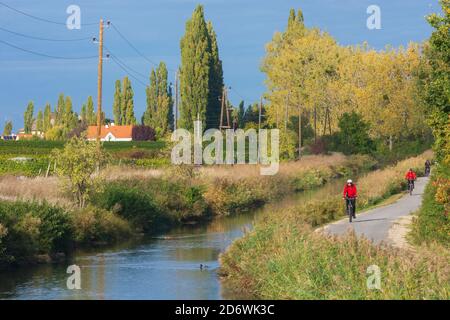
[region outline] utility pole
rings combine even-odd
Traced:
[[[227,102],[227,93],[225,85],[223,88],[221,102],[221,109],[220,120],[219,129],[221,130],[226,129],[230,129],[231,127],[229,113],[229,108]],[[227,125],[224,125],[223,121],[224,113],[225,111],[226,113]]]
[[[178,121],[178,78],[179,76],[178,71],[177,69],[175,76],[175,104],[174,125],[174,129],[176,130],[178,126],[177,119]]]
[[[101,133],[102,107],[102,82],[103,60],[103,19],[100,19],[99,40],[99,50],[98,73],[98,94],[97,99],[98,97],[97,104],[97,142],[101,141],[100,140]]]

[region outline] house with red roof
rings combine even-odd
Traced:
[[[100,139],[102,141],[133,141],[132,135],[133,129],[133,125],[117,126],[113,124],[108,125],[101,126],[101,130]],[[94,142],[97,138],[97,126],[89,126],[87,130],[87,139]]]

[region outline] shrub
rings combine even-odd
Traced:
[[[43,203],[27,203],[26,202],[0,202],[0,222],[3,235],[0,238],[0,265],[25,260],[37,254],[49,254],[67,250],[69,246],[72,232],[69,215],[63,209]]]
[[[132,133],[132,137],[133,141],[155,141],[156,139],[156,134],[154,129],[148,126],[143,125],[139,125],[137,126],[133,126]]]
[[[414,240],[418,243],[425,243],[438,242],[445,246],[450,247],[450,218],[448,214],[449,206],[449,195],[448,191],[450,187],[450,168],[442,167],[434,171],[430,182],[425,190],[422,206],[413,224],[412,235]]]
[[[102,192],[94,196],[93,201],[95,205],[107,210],[111,210],[133,224],[133,226],[145,232],[150,232],[155,225],[161,220],[162,216],[160,210],[154,202],[152,198],[141,189],[120,183],[109,183]]]
[[[89,194],[92,190],[93,184],[92,176],[97,169],[106,163],[107,159],[106,155],[101,147],[97,143],[89,142],[82,138],[74,137],[66,144],[63,150],[53,150],[53,156],[57,164],[57,174],[65,179],[66,185],[74,197],[76,202],[81,208],[84,207],[89,198]]]
[[[111,243],[129,237],[132,233],[129,223],[114,213],[103,209],[88,206],[88,207],[72,214],[71,217],[74,230],[74,239],[77,243],[88,244],[98,242],[102,242]]]

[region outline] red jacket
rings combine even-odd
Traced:
[[[408,171],[405,176],[405,179],[410,180],[416,180],[416,176],[417,177],[415,172],[411,171]]]
[[[357,190],[355,185],[353,184],[350,186],[349,187],[347,183],[344,188],[343,194],[343,198],[344,197],[348,196],[349,198],[353,198],[357,197]]]

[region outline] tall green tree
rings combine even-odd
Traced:
[[[78,121],[76,113],[73,110],[73,106],[71,98],[68,95],[65,99],[65,103],[64,104],[65,108],[63,117],[63,121],[62,123],[64,127],[67,131],[69,131],[76,127]]]
[[[158,124],[156,115],[157,111],[158,99],[158,82],[157,75],[156,71],[152,68],[150,75],[150,84],[146,88],[146,97],[147,107],[144,113],[143,120],[143,124],[155,128]]]
[[[3,132],[3,136],[10,136],[12,133],[13,126],[12,121],[7,121],[5,124]]]
[[[150,80],[150,85],[146,88],[147,98],[147,108],[143,117],[143,123],[155,129],[158,137],[164,136],[170,129],[173,125],[172,96],[169,82],[168,81],[168,73],[167,68],[164,62],[161,62],[156,69],[151,71]]]
[[[122,100],[122,118],[123,116],[121,123],[123,125],[132,125],[136,124],[136,119],[134,113],[134,101],[133,99],[134,95],[132,87],[131,82],[128,77],[123,78]]]
[[[120,125],[121,125],[122,121],[122,112],[121,107],[122,101],[121,103],[122,98],[121,85],[120,79],[115,82],[115,89],[113,105],[113,110],[114,120],[115,124]]]
[[[27,134],[31,133],[34,119],[33,117],[34,113],[34,103],[31,101],[30,101],[24,114],[24,130],[26,134]]]
[[[84,123],[88,122],[87,121],[87,108],[85,102],[82,106],[81,111],[80,117],[81,115],[81,121]]]
[[[237,119],[239,128],[244,128],[245,126],[244,118],[245,112],[245,102],[242,100],[239,105],[237,112]]]
[[[210,89],[209,85],[210,81],[211,49],[211,45],[207,25],[205,21],[203,6],[199,5],[194,11],[192,17],[186,23],[185,33],[181,41],[181,57],[180,80],[181,103],[180,114],[180,126],[189,130],[193,130],[193,122],[199,117],[205,128],[206,120],[206,111],[210,98]]]
[[[211,21],[209,21],[207,25],[209,39],[210,43],[211,57],[209,72],[209,99],[206,112],[206,120],[207,128],[218,128],[220,119],[221,106],[221,102],[219,99],[222,95],[222,91],[224,86],[223,71],[222,62],[219,55],[219,50],[217,41],[217,37],[215,32]]]
[[[65,109],[66,111],[65,105],[65,101],[64,94],[61,93],[58,98],[58,100],[55,112],[55,125],[60,125],[63,123],[64,119]]]
[[[344,113],[339,120],[339,124],[340,131],[338,135],[340,141],[340,145],[344,148],[342,151],[346,154],[365,153],[369,153],[371,149],[372,142],[369,136],[369,124],[363,120],[362,116],[353,111],[354,112],[348,113]]]
[[[36,130],[40,132],[43,132],[44,127],[43,125],[44,119],[42,110],[39,110],[37,115],[36,124]]]
[[[47,103],[44,110],[43,123],[43,131],[46,132],[51,128],[51,118],[52,116],[51,111],[51,107],[49,103]]]
[[[425,53],[430,71],[428,76],[423,82],[425,98],[426,103],[429,107],[429,123],[432,128],[435,139],[434,148],[436,152],[436,158],[442,161],[446,155],[447,157],[450,150],[450,143],[448,140],[448,134],[450,123],[450,35],[449,33],[450,27],[450,0],[440,0],[443,14],[432,14],[426,18],[434,30],[425,49]]]
[[[89,96],[86,105],[87,111],[86,116],[88,125],[96,125],[96,115],[94,109],[94,104],[92,96]]]

